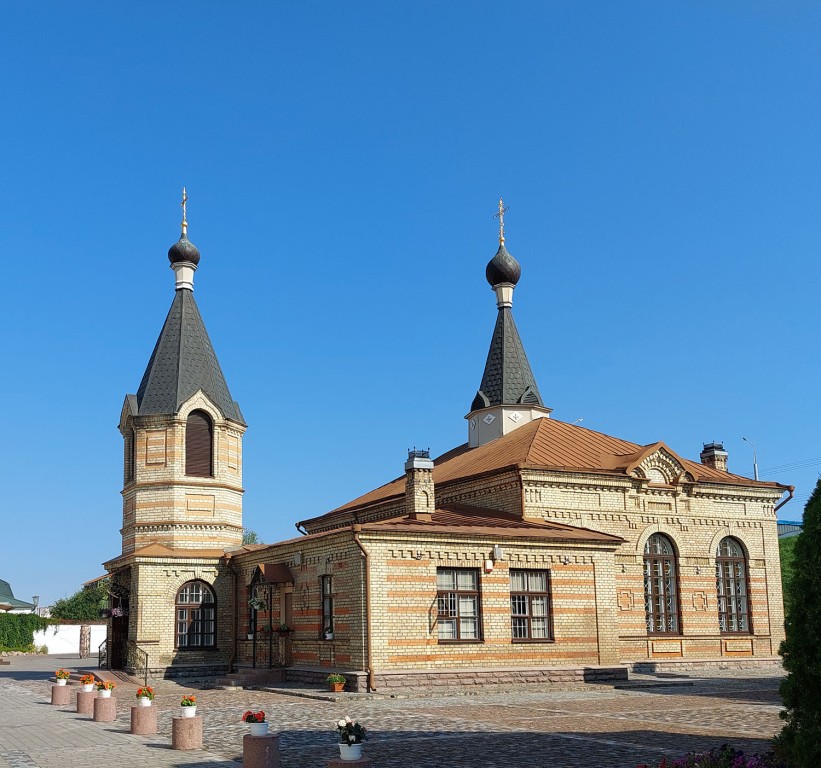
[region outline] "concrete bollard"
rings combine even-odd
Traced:
[[[112,722],[116,720],[116,698],[112,697],[106,698],[98,698],[93,699],[93,720],[96,722]]]
[[[326,764],[328,768],[348,768],[352,766],[358,766],[361,768],[371,768],[372,764],[372,760],[369,758],[364,756],[359,759],[354,761],[348,760],[343,760],[339,757],[328,760]]]
[[[151,707],[131,706],[130,733],[138,735],[149,735],[158,733],[156,707],[152,705]]]
[[[51,690],[51,705],[64,706],[70,704],[70,693],[71,689],[67,686],[52,685]]]
[[[243,738],[243,768],[280,768],[278,743],[279,735],[271,734],[263,736],[254,736],[246,733]]]
[[[95,691],[87,691],[77,690],[77,696],[76,711],[81,714],[85,714],[89,715],[93,714],[93,704],[95,697]]]
[[[177,716],[172,718],[172,749],[179,750],[193,750],[202,748],[203,728],[203,720],[201,716],[197,716],[188,718]]]

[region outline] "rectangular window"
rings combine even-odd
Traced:
[[[479,569],[457,569],[439,568],[437,572],[437,590],[438,636],[440,641],[481,641],[481,625],[479,591]]]
[[[332,635],[334,630],[333,615],[333,603],[332,578],[330,575],[320,576],[320,584],[322,604],[322,637],[328,639],[328,634]]]
[[[553,641],[552,616],[550,598],[550,574],[548,570],[510,570],[511,612],[511,632],[513,641]]]

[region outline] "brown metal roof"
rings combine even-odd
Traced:
[[[563,541],[618,544],[625,540],[620,537],[584,528],[576,527],[550,521],[521,519],[493,510],[461,504],[453,504],[433,512],[430,521],[404,516],[363,524],[361,531],[425,534],[443,534],[479,536],[484,535],[509,538],[534,538]]]
[[[524,468],[625,475],[637,460],[661,447],[677,458],[685,469],[698,482],[787,489],[789,487],[773,482],[762,482],[714,469],[700,463],[681,458],[662,443],[654,443],[644,446],[575,425],[548,418],[539,418],[494,441],[473,449],[464,444],[435,459],[433,478],[435,484],[444,484],[487,473],[513,468]],[[405,477],[402,476],[329,512],[328,517],[399,497],[405,493]],[[321,518],[314,518],[299,524],[309,524]]]
[[[295,579],[292,573],[286,564],[282,563],[263,563],[258,566],[255,573],[260,572],[264,581],[269,584],[273,584],[294,583]]]

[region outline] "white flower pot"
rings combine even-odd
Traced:
[[[82,691],[85,692],[92,692],[95,685],[91,684],[83,684],[82,687]]]
[[[67,684],[67,680],[65,679],[57,679],[57,680],[56,684],[59,686],[64,686]]]
[[[137,698],[139,708],[140,707],[150,707],[152,703],[151,699],[143,696]]]
[[[98,691],[99,695],[99,698],[110,698],[113,692],[109,689],[102,689]]]
[[[263,736],[267,735],[269,723],[265,722],[260,723],[248,723],[250,730],[250,735],[255,736]]]
[[[361,757],[363,745],[361,743],[351,744],[346,744],[340,743],[339,746],[341,759],[345,761],[352,761],[359,760]]]
[[[181,706],[181,716],[185,718],[192,718],[196,716],[196,712],[197,706]]]

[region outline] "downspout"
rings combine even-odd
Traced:
[[[368,678],[368,692],[376,691],[375,676],[372,661],[372,632],[371,617],[369,608],[370,604],[370,577],[369,554],[363,545],[359,537],[360,525],[353,525],[354,539],[364,556],[364,611],[366,643],[366,669]]]
[[[303,535],[307,535],[307,531],[303,529],[302,524],[298,522],[298,523],[295,524],[295,526],[299,532]]]
[[[793,499],[794,495],[794,490],[795,490],[794,486],[787,486],[789,494],[787,498],[777,505],[774,509],[774,513],[775,513]]]
[[[237,583],[238,575],[231,558],[227,558],[228,569],[232,576],[233,604],[233,629],[232,634],[233,638],[232,645],[232,653],[229,662],[229,673],[233,673],[238,650],[238,607],[239,599],[237,593]]]

